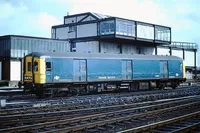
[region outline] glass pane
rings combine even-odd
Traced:
[[[166,41],[170,41],[170,28],[158,26],[156,26],[155,29],[155,39],[157,40]]]
[[[31,71],[31,62],[28,62],[28,71]]]
[[[46,71],[51,71],[51,63],[50,62],[46,62]]]
[[[133,21],[125,20],[117,19],[116,22],[116,34],[127,36],[135,36],[135,22]]]
[[[115,31],[114,26],[115,28],[114,24],[114,20],[109,20],[111,21],[104,21],[100,23],[100,33],[101,35],[110,34],[114,34],[114,29]]]
[[[38,62],[34,62],[34,71],[38,71]]]

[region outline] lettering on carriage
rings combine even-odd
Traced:
[[[113,76],[98,76],[98,79],[115,79],[117,77]]]
[[[109,76],[106,78],[111,79],[115,79],[115,76]]]

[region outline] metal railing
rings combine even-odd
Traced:
[[[197,50],[198,49],[198,45],[196,43],[188,42],[170,42],[172,43],[168,46],[170,47],[179,48],[188,49],[192,49]]]

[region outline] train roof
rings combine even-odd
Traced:
[[[32,56],[46,58],[77,58],[82,59],[87,58],[104,59],[131,59],[148,60],[183,60],[180,57],[174,56],[155,55],[150,55],[134,54],[116,54],[100,53],[85,53],[69,52],[62,53],[54,52],[33,52],[25,56]]]

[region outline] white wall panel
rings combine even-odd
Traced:
[[[2,80],[2,62],[0,62],[0,80]]]
[[[86,37],[93,36],[97,36],[97,23],[91,23],[93,24],[89,24],[79,25],[77,27],[77,37]]]
[[[143,25],[138,24],[137,27],[137,37],[140,38],[150,39],[154,39],[154,30],[153,26],[149,26]]]
[[[122,44],[122,54],[138,54],[138,50],[136,50],[136,46],[135,46],[132,44]]]
[[[62,28],[57,28],[56,31],[56,39],[68,39],[68,35],[69,27],[64,27]]]
[[[167,48],[162,48],[158,47],[157,50],[157,55],[170,55],[169,50],[171,49]]]
[[[186,66],[193,66],[194,68],[194,52],[189,51],[185,51],[185,62]]]
[[[110,53],[119,54],[120,52],[119,44],[115,43],[105,42],[101,42],[100,46],[101,48],[101,53]]]
[[[68,18],[65,18],[65,24],[74,23],[76,23],[76,17],[72,17]]]
[[[141,54],[149,55],[153,55],[154,53],[154,49],[156,48],[152,47],[142,47],[140,48],[141,50]]]
[[[21,79],[21,62],[19,61],[11,61],[10,64],[10,81],[20,81]]]
[[[99,53],[99,42],[97,41],[90,41],[86,42],[77,42],[76,45],[76,52],[83,53]]]
[[[173,56],[177,56],[183,59],[183,51],[181,50],[173,50],[172,48],[172,54]]]

